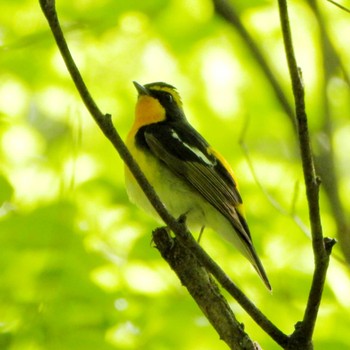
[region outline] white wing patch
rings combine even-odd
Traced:
[[[201,152],[198,148],[192,147],[184,142],[183,141],[179,136],[173,128],[171,131],[171,133],[172,137],[180,141],[182,145],[188,149],[193,153],[201,160],[208,165],[213,166],[216,164],[210,160],[205,154]]]

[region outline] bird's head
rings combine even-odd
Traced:
[[[186,119],[183,111],[181,98],[175,87],[163,82],[158,82],[142,85],[134,81],[134,85],[138,92],[138,98],[135,113],[137,122],[140,126],[152,124],[166,120],[171,121],[175,121],[181,119]]]

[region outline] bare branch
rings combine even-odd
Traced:
[[[258,63],[263,72],[270,83],[282,107],[286,113],[295,128],[296,128],[293,108],[289,102],[285,94],[274,73],[270,67],[260,49],[253,38],[246,29],[242,23],[239,17],[235,11],[233,7],[232,2],[230,3],[226,0],[213,0],[214,7],[217,14],[219,15],[235,28],[247,46]]]
[[[350,13],[350,10],[344,6],[332,0],[326,0],[336,6],[344,11],[348,13]]]
[[[184,231],[178,232],[177,238],[181,241],[181,243],[190,249],[200,262],[230,294],[261,328],[274,340],[281,346],[285,346],[288,342],[288,336],[286,335],[267,318],[246,296],[232,281],[219,266],[204,250],[196,241],[191,234],[183,230]],[[180,219],[179,223],[181,223]]]
[[[291,217],[296,224],[302,231],[306,236],[310,237],[310,233],[306,226],[302,221],[300,217],[295,213],[295,205],[298,193],[298,185],[296,182],[295,187],[294,194],[293,194],[291,210],[286,210],[266,189],[260,181],[257,175],[252,161],[250,156],[248,147],[244,140],[245,136],[248,126],[248,117],[242,129],[241,134],[239,138],[239,143],[242,149],[247,162],[248,166],[256,184],[257,184],[261,191],[273,207],[283,215]]]
[[[281,24],[287,60],[291,79],[294,98],[300,151],[305,182],[309,213],[309,217],[311,228],[312,242],[315,264],[315,269],[303,321],[298,324],[295,331],[291,337],[291,345],[288,349],[312,349],[312,338],[321,299],[332,246],[335,244],[335,240],[324,239],[322,229],[319,205],[319,187],[320,181],[316,174],[310,144],[307,117],[305,108],[304,93],[304,88],[301,75],[301,71],[297,65],[293,46],[286,0],[278,0]]]
[[[217,331],[220,337],[231,349],[244,350],[255,350],[256,348],[253,342],[245,332],[243,327],[236,319],[226,300],[221,294],[217,285],[204,267],[200,263],[191,250],[185,245],[181,244],[177,238],[170,237],[167,228],[158,228],[153,233],[153,239],[162,256],[172,268],[212,325]]]
[[[335,165],[336,159],[333,144],[333,140],[334,130],[331,115],[330,101],[327,92],[327,87],[331,79],[339,74],[340,69],[343,74],[343,79],[350,88],[350,77],[336,49],[332,43],[319,7],[316,0],[307,0],[317,20],[320,30],[320,44],[323,58],[323,82],[321,103],[322,103],[319,116],[321,123],[319,133],[322,137],[327,139],[327,147],[325,147],[323,142],[319,142],[317,155],[315,158],[315,165],[317,170],[322,178],[323,188],[328,198],[337,229],[337,236],[339,240],[340,247],[349,265],[350,265],[350,223],[344,209],[339,192],[339,180]]]

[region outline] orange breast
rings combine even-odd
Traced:
[[[147,95],[141,95],[138,99],[135,110],[135,118],[134,123],[128,135],[128,139],[134,137],[139,128],[143,126],[159,122],[165,120],[166,112],[164,108],[157,99]]]

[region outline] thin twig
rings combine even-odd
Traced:
[[[309,217],[311,228],[312,242],[315,264],[315,269],[307,304],[304,315],[303,321],[298,324],[295,331],[292,336],[292,344],[300,342],[307,350],[311,346],[313,333],[321,300],[332,246],[335,242],[330,240],[325,240],[323,236],[320,214],[319,201],[319,187],[320,181],[316,174],[310,144],[307,119],[304,97],[304,88],[300,70],[297,65],[293,46],[286,0],[278,0],[281,24],[284,42],[287,61],[291,79],[294,98],[300,151],[302,163],[309,213]]]
[[[323,81],[321,101],[322,101],[319,116],[320,124],[319,122],[320,133],[328,139],[328,147],[324,146],[323,142],[319,142],[318,152],[315,158],[315,165],[317,170],[321,176],[324,191],[328,198],[337,230],[337,236],[339,240],[339,245],[350,267],[350,223],[342,202],[339,190],[339,177],[336,170],[336,156],[334,150],[334,126],[331,119],[331,110],[330,100],[332,99],[327,92],[327,88],[332,78],[339,74],[339,68],[343,73],[343,79],[350,88],[350,77],[336,49],[331,40],[317,1],[315,0],[307,0],[317,20],[320,31],[320,45],[323,58],[323,75],[320,80]]]
[[[239,17],[235,11],[233,7],[233,3],[226,0],[212,0],[213,2],[216,13],[219,15],[235,28],[247,46],[258,63],[258,65],[262,70],[264,74],[270,83],[275,93],[275,94],[286,114],[289,118],[294,127],[296,127],[294,113],[293,108],[290,103],[281,86],[276,78],[275,74],[270,67],[266,59],[258,46],[253,38],[246,29],[242,23]]]
[[[348,13],[350,13],[350,10],[344,6],[332,0],[326,0],[329,2],[341,9]]]
[[[277,200],[270,195],[259,180],[259,178],[257,175],[251,159],[250,156],[248,147],[245,141],[246,134],[248,129],[249,122],[249,118],[247,117],[244,124],[240,134],[239,139],[238,141],[246,159],[249,168],[255,182],[258,186],[267,199],[274,208],[284,215],[288,214],[286,210],[279,204]]]
[[[297,198],[298,188],[296,183],[295,188],[293,195],[292,202],[292,210],[289,211],[282,207],[282,205],[268,192],[259,179],[257,175],[252,161],[249,153],[249,149],[247,145],[244,141],[248,126],[248,117],[242,129],[239,139],[239,143],[242,149],[247,162],[248,166],[256,184],[257,184],[261,191],[265,196],[272,206],[283,215],[286,216],[291,217],[296,224],[306,236],[310,237],[310,233],[301,219],[295,212],[295,203]]]

